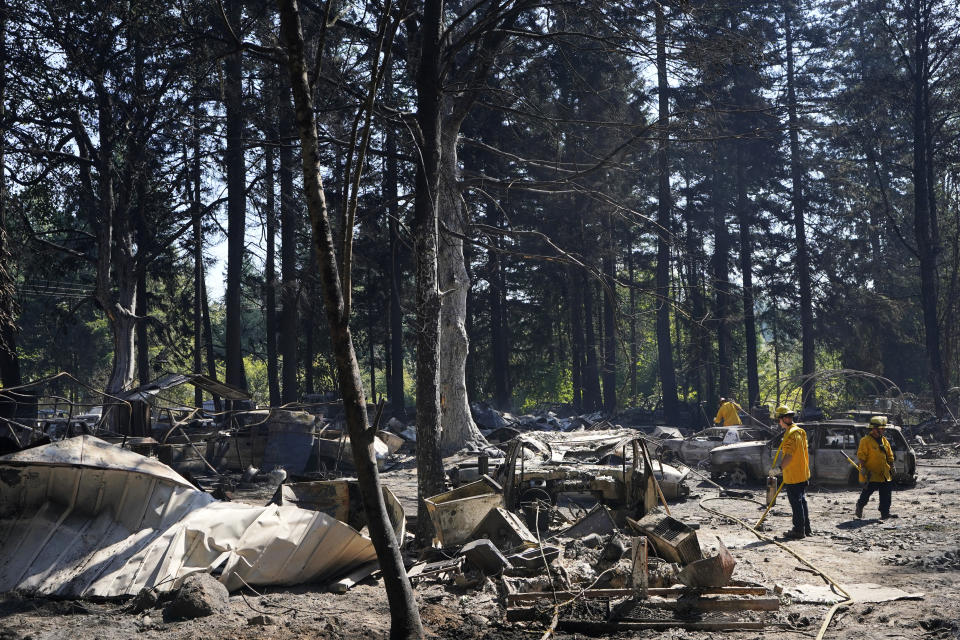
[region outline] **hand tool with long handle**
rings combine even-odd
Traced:
[[[763,514],[754,526],[754,528],[759,528],[770,511],[775,502],[776,499],[785,484],[782,480],[780,484],[769,503],[764,513]]]

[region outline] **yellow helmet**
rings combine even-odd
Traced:
[[[871,416],[869,423],[871,427],[883,428],[887,426],[887,416]]]
[[[776,408],[774,417],[778,420],[785,416],[791,416],[791,417],[795,415],[795,411],[784,405],[781,405]]]

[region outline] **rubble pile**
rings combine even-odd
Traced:
[[[336,403],[309,411],[278,409],[233,411],[228,422],[169,422],[160,440],[114,443],[83,435],[0,458],[0,588],[42,596],[128,598],[131,613],[162,609],[164,621],[191,619],[227,611],[230,592],[258,585],[320,584],[329,592],[342,594],[380,573],[357,483],[341,477],[353,470],[349,439]],[[642,630],[749,631],[779,624],[780,596],[759,582],[765,575],[745,557],[737,581],[734,577],[741,540],[730,551],[719,537],[705,536],[699,526],[712,520],[683,519],[669,506],[690,496],[692,477],[704,480],[727,498],[738,495],[682,465],[672,466],[655,450],[657,437],[678,437],[676,430],[624,428],[593,414],[562,418],[555,412],[517,416],[474,404],[474,418],[486,437],[500,449],[463,455],[447,471],[452,487],[420,501],[435,537],[416,549],[403,503],[384,485],[383,492],[390,523],[406,557],[407,576],[426,602],[442,602],[445,595],[472,606],[483,600],[485,620],[519,626],[518,632],[540,632],[544,627],[574,633],[612,634]],[[941,572],[960,570],[960,549],[929,556],[908,556],[903,552],[925,535],[936,538],[943,526],[930,514],[922,533],[883,523],[884,536],[852,524],[829,536],[853,553],[882,550],[884,563]],[[379,465],[387,467],[413,449],[414,428],[394,417],[381,426],[373,441]],[[921,445],[921,457],[960,458],[960,443]],[[267,490],[260,506],[229,501],[233,492]],[[818,425],[839,443],[842,429],[855,433],[853,421]],[[761,450],[768,441],[743,439],[735,451]],[[248,623],[272,626],[278,619],[261,612]],[[141,445],[160,459],[130,450]],[[791,625],[807,626],[794,611]]]
[[[436,584],[454,588],[483,588],[492,579],[498,584],[504,620],[510,623],[546,624],[556,615],[557,628],[575,632],[586,629],[616,631],[652,628],[714,629],[761,629],[766,623],[762,611],[777,611],[780,601],[762,586],[732,583],[735,560],[718,539],[715,554],[704,554],[695,529],[670,516],[660,479],[669,480],[668,470],[651,461],[644,439],[626,430],[568,432],[528,431],[508,442],[506,457],[494,472],[425,500],[435,531],[435,545],[441,549],[440,555],[429,553],[407,572],[415,585]],[[564,514],[561,505],[573,505],[590,495],[594,506],[579,510],[579,518]]]
[[[923,569],[941,572],[960,570],[960,549],[943,552],[942,554],[932,556],[926,555],[922,555],[909,558],[897,558],[895,562],[889,563],[898,566],[910,566]]]

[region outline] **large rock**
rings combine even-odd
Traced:
[[[196,573],[185,578],[180,588],[175,592],[171,601],[164,609],[164,620],[187,620],[224,612],[229,609],[229,592],[225,586],[208,573]]]

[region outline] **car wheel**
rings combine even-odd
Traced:
[[[749,480],[749,475],[743,467],[738,466],[730,472],[729,477],[731,485],[735,487],[745,486]]]

